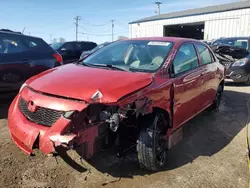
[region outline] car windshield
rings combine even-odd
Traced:
[[[90,65],[100,65],[100,67],[107,66],[114,66],[124,70],[130,71],[147,72],[155,72],[159,68],[160,68],[172,48],[173,44],[172,42],[164,41],[159,41],[137,40],[129,40],[125,41],[119,41],[109,45],[99,50],[95,53],[83,60],[85,62],[80,62],[80,64]]]
[[[248,40],[246,39],[235,39],[231,38],[233,39],[220,39],[214,42],[213,44],[216,45],[221,44],[233,46],[239,47],[243,48],[247,50],[249,46]]]
[[[58,50],[63,44],[64,43],[52,43],[51,46],[54,50]]]

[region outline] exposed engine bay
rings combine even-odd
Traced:
[[[244,58],[249,55],[249,53],[246,49],[234,46],[226,45],[214,45],[209,47],[212,49],[216,56],[223,65],[226,62],[234,62],[240,59]]]

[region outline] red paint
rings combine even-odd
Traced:
[[[103,102],[111,103],[116,101],[123,96],[143,87],[151,83],[152,79],[151,74],[145,73],[137,73],[129,72],[113,71],[102,69],[97,69],[73,64],[69,64],[41,74],[45,76],[38,75],[33,78],[32,77],[32,81],[28,81],[30,87],[38,91],[63,96],[84,100],[90,103],[92,101],[91,96],[98,90],[103,93]]]
[[[99,102],[111,105],[115,104],[123,107],[139,99],[147,98],[150,102],[146,108],[148,113],[152,112],[155,107],[165,110],[169,115],[171,127],[166,134],[166,138],[187,121],[212,104],[215,97],[217,87],[224,78],[224,67],[217,62],[206,65],[201,65],[195,69],[173,78],[169,75],[168,71],[175,56],[176,51],[183,42],[200,43],[194,40],[178,38],[159,37],[157,38],[134,39],[137,40],[150,40],[169,41],[176,42],[163,67],[154,74],[148,73],[139,73],[100,69],[71,64],[49,70],[39,74],[29,79],[26,84],[35,91],[31,91],[27,86],[18,95],[11,104],[8,115],[10,132],[12,138],[17,145],[29,155],[32,151],[34,142],[38,137],[39,141],[39,149],[46,154],[56,151],[54,147],[63,142],[70,145],[75,142],[78,144],[86,143],[88,146],[87,158],[90,158],[94,153],[94,148],[95,140],[98,135],[98,129],[100,123],[87,128],[83,128],[77,132],[72,133],[68,135],[63,135],[69,126],[72,121],[61,116],[52,127],[47,127],[33,123],[24,117],[18,107],[20,96],[27,101],[33,101],[36,106],[47,108],[60,111],[69,111],[73,110],[82,111],[93,102],[91,98],[94,93],[98,90],[103,94],[103,98]],[[66,98],[83,100],[81,101],[70,100]]]

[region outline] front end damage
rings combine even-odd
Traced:
[[[57,154],[58,148],[71,149],[82,149],[81,153],[83,158],[88,159],[101,150],[115,146],[120,156],[128,147],[135,146],[140,129],[140,117],[144,115],[152,112],[152,101],[146,98],[137,99],[132,102],[126,102],[108,103],[103,102],[100,94],[94,96],[91,103],[84,101],[66,98],[58,96],[53,96],[35,91],[31,88],[25,87],[14,100],[11,105],[9,111],[8,123],[11,137],[16,144],[25,152],[31,156],[33,153],[33,149],[38,149],[45,154]],[[129,146],[126,144],[127,140],[130,144]]]
[[[223,45],[213,45],[215,46],[210,46],[213,51],[218,59],[219,59],[220,63],[224,65],[226,69],[226,78],[232,79],[235,82],[247,82],[250,77],[249,78],[250,70],[250,64],[248,56],[249,56],[249,52],[246,49],[235,46]]]

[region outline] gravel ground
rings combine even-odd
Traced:
[[[139,168],[135,155],[131,154],[122,160],[118,160],[111,152],[102,153],[94,158],[89,162],[81,161],[79,156],[76,152],[71,151],[62,158],[56,158],[43,156],[39,151],[35,157],[30,157],[24,154],[10,139],[7,127],[7,111],[10,101],[1,97],[0,111],[0,187],[88,187],[128,187],[132,188],[139,187],[155,188],[166,187],[174,188],[179,187],[185,188],[212,187],[224,188],[225,187],[238,187],[236,188],[248,187],[248,181],[249,173],[247,163],[246,140],[247,102],[250,95],[250,87],[227,83],[220,111],[215,113],[204,112],[196,117],[185,125],[184,130],[184,139],[168,152],[168,164],[165,170],[157,173],[150,173]]]

